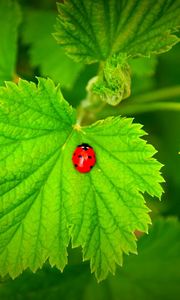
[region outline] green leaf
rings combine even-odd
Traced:
[[[63,46],[67,52],[67,54],[75,60],[87,63],[106,60],[111,54],[122,52],[132,56],[148,56],[153,53],[158,54],[169,50],[179,40],[176,36],[172,34],[180,24],[179,16],[180,14],[179,0],[151,0],[129,0],[125,1],[113,0],[100,0],[96,1],[90,0],[89,1],[83,0],[67,0],[62,4],[58,4],[59,16],[56,28],[56,32],[55,36],[59,44]]]
[[[17,50],[18,27],[19,23],[20,23],[21,17],[19,5],[15,1],[7,0],[1,0],[0,3],[0,85],[2,85],[5,80],[12,80],[15,75],[15,70]]]
[[[139,92],[145,91],[149,88],[152,88],[154,83],[154,77],[152,78],[155,72],[155,68],[158,60],[154,57],[149,58],[145,57],[138,58],[132,59],[128,59],[127,55],[123,53],[112,56],[108,58],[104,64],[102,64],[99,72],[97,76],[93,77],[89,82],[87,87],[88,95],[88,99],[91,104],[98,103],[101,101],[105,102],[110,105],[115,106],[119,104],[123,100],[129,97],[131,93],[131,74],[132,76],[132,94]]]
[[[54,24],[56,20],[56,15],[54,11],[48,10],[29,10],[25,12],[24,21],[23,32],[23,39],[24,43],[30,45],[30,51],[29,49],[31,63],[33,67],[39,67],[41,75],[51,77],[56,83],[60,82],[61,86],[68,88],[68,89],[72,87],[80,72],[83,68],[83,65],[79,63],[76,63],[66,56],[63,49],[56,43],[51,33],[54,31]]]
[[[124,99],[130,96],[130,87],[131,83],[130,70],[129,66],[127,62],[127,56],[122,54],[117,56],[115,55],[109,58],[106,62],[102,70],[95,81],[92,86],[92,92],[100,97],[101,100],[106,102],[109,104],[114,106],[118,104]]]
[[[171,299],[175,300],[179,300],[180,288],[179,282],[180,274],[180,223],[174,218],[165,220],[160,219],[155,222],[148,235],[141,237],[138,243],[139,255],[135,256],[125,257],[125,265],[121,270],[119,267],[117,276],[109,276],[107,280],[100,284],[97,284],[93,277],[89,274],[88,265],[80,264],[69,266],[65,269],[64,273],[60,275],[56,269],[51,269],[46,266],[35,275],[29,272],[25,272],[22,276],[14,280],[6,280],[0,284],[0,298],[4,300],[26,299],[31,300],[48,300],[50,299],[55,300],[59,299],[70,300],[115,300],[119,299],[128,300],[149,300],[160,299],[167,300]]]
[[[28,267],[35,272],[49,258],[50,264],[57,266],[61,271],[67,263],[67,247],[71,239],[73,247],[83,246],[83,260],[91,259],[91,271],[95,273],[98,280],[105,279],[110,270],[114,274],[116,264],[122,265],[122,254],[131,252],[136,253],[136,238],[134,234],[135,230],[147,232],[150,219],[142,194],[146,192],[153,196],[161,197],[162,189],[159,183],[163,181],[159,171],[162,165],[152,157],[156,151],[140,137],[145,134],[140,124],[132,124],[132,119],[120,118],[108,118],[85,128],[75,124],[75,112],[63,98],[61,93],[51,80],[39,79],[38,87],[33,83],[21,80],[18,85],[8,82],[6,88],[0,88],[0,143],[1,147],[0,160],[0,193],[1,197],[0,206],[0,274],[4,276],[7,272],[14,278]],[[93,146],[97,156],[97,163],[90,173],[84,174],[77,172],[71,161],[72,154],[77,145],[83,142],[88,143]]]

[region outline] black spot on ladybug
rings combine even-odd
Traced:
[[[78,155],[78,158],[82,158],[82,155]]]
[[[94,168],[92,167],[94,166],[90,166],[90,169]]]
[[[78,167],[78,165],[76,164],[73,166]]]
[[[89,159],[92,159],[92,156],[88,156]]]

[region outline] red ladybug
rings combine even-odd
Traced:
[[[93,149],[89,144],[84,143],[80,145],[78,145],[73,154],[72,159],[74,165],[77,171],[81,172],[82,173],[90,172],[94,165],[95,165],[96,161],[95,151]]]

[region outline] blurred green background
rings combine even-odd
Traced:
[[[34,275],[30,270],[26,271],[18,278],[14,280],[7,277],[0,280],[0,300],[49,299],[78,300],[82,299],[115,300],[158,299],[173,300],[180,299],[180,226],[178,220],[180,216],[180,159],[178,153],[180,149],[180,113],[175,111],[155,111],[138,114],[132,114],[136,121],[144,125],[144,130],[150,134],[146,138],[158,151],[156,158],[164,165],[162,172],[166,182],[163,186],[165,192],[161,202],[146,196],[147,203],[152,210],[153,225],[148,236],[139,237],[138,247],[139,255],[135,256],[125,257],[123,268],[118,268],[116,276],[111,276],[99,285],[90,273],[89,263],[81,263],[81,249],[72,250],[69,246],[69,264],[62,275],[59,270],[49,267],[48,263]],[[52,36],[57,15],[56,6],[56,1],[46,0],[37,1],[21,0],[21,21],[17,38],[18,47],[12,51],[13,74],[3,71],[4,65],[8,65],[2,48],[3,43],[3,20],[0,21],[0,35],[2,39],[0,43],[0,82],[3,86],[3,80],[18,80],[18,77],[37,82],[35,76],[51,77],[56,83],[60,83],[64,96],[75,108],[86,95],[86,86],[89,79],[96,75],[98,65],[84,65],[75,63],[68,58]],[[157,57],[138,59],[131,62],[132,78],[132,96],[128,101],[139,95],[146,97],[146,93],[163,89],[168,87],[172,90],[180,87],[180,46],[176,45],[172,50]],[[180,96],[169,96],[169,100],[180,102]],[[9,39],[7,45],[11,47]]]

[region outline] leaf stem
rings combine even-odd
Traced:
[[[180,97],[180,85],[176,85],[178,86],[175,86],[164,88],[157,90],[153,91],[140,95],[135,96],[129,99],[128,98],[128,102],[134,103],[135,102],[151,102],[165,100],[171,98],[171,99],[176,97]]]
[[[100,112],[96,115],[97,119],[106,118],[104,117],[115,115],[113,116],[120,115],[131,115],[135,114],[148,112],[153,111],[180,111],[180,102],[165,102],[167,101],[165,100],[177,98],[176,99],[180,98],[180,86],[175,86],[166,88],[154,91],[140,95],[132,97],[116,106],[115,107],[108,105]]]
[[[91,124],[91,123],[97,121],[95,120],[103,119],[109,116],[125,115],[132,115],[154,111],[180,111],[180,102],[176,101],[170,102],[171,99],[178,100],[180,99],[180,85],[164,88],[155,91],[149,92],[144,94],[131,97],[125,101],[121,102],[118,106],[112,106],[105,103],[99,107],[99,109],[92,111],[92,107],[86,107],[86,114],[84,111],[83,118],[84,120],[83,125]]]
[[[135,103],[137,104],[127,105],[125,106],[120,109],[119,113],[122,115],[130,115],[135,114],[148,112],[153,111],[168,111],[166,110],[173,111],[180,111],[180,103],[174,102],[157,102],[155,103],[141,104]]]
[[[158,103],[139,104],[132,104],[115,107],[110,107],[109,105],[107,110],[107,108],[97,114],[97,119],[100,119],[105,118],[109,116],[126,115],[131,115],[135,114],[148,112],[153,111],[165,111],[169,110],[170,111],[180,111],[180,103],[174,102],[156,102]]]

